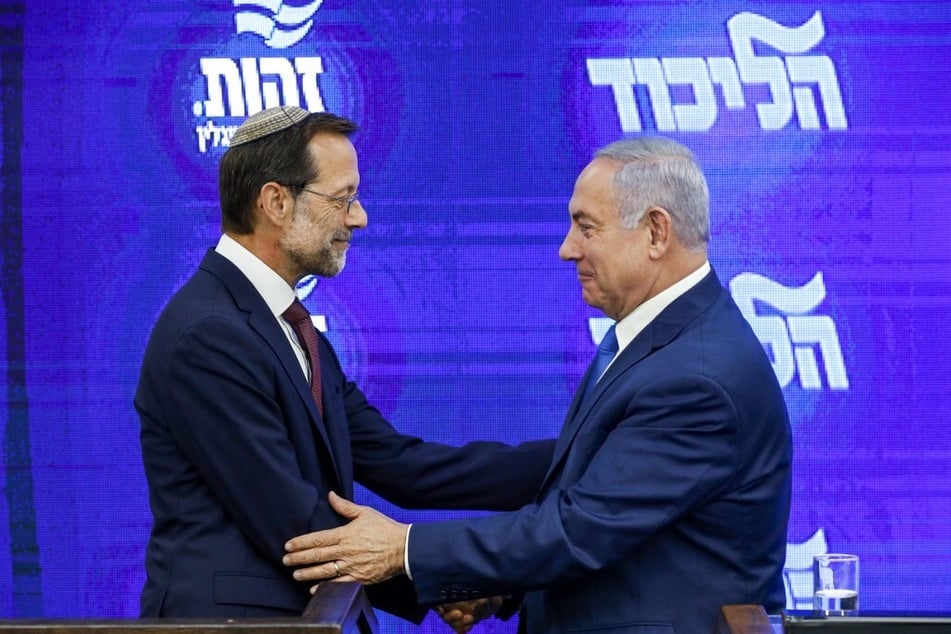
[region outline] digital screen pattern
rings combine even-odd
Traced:
[[[663,133],[691,147],[709,178],[712,208],[711,262],[767,349],[788,401],[794,435],[794,490],[786,569],[788,606],[811,607],[810,557],[821,552],[850,552],[861,557],[861,606],[873,610],[951,611],[951,216],[947,210],[951,188],[951,2],[542,0],[538,2],[280,0],[5,2],[0,17],[0,115],[2,119],[2,309],[0,313],[0,431],[0,617],[135,617],[150,519],[132,400],[145,341],[160,309],[219,237],[216,166],[236,126],[248,115],[272,104],[331,111],[354,119],[369,226],[356,236],[343,274],[300,288],[306,305],[318,315],[350,375],[400,430],[451,444],[480,438],[517,441],[557,435],[575,388],[607,323],[582,301],[573,267],[557,259],[573,182],[596,148],[624,136]],[[358,497],[407,522],[450,517],[448,513],[401,511],[360,490]],[[381,614],[384,631],[417,631]],[[485,624],[483,631],[514,632],[514,622]],[[445,630],[431,615],[422,631]]]

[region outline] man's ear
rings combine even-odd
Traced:
[[[672,219],[669,213],[665,209],[655,206],[647,210],[645,214],[645,221],[650,237],[650,246],[649,248],[651,257],[656,259],[660,257],[670,249],[674,238],[673,234]]]
[[[283,226],[292,218],[294,203],[293,198],[286,187],[275,182],[268,182],[263,185],[255,203],[255,210],[261,221],[272,226]]]

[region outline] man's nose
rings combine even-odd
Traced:
[[[365,209],[361,201],[359,199],[352,202],[346,216],[345,222],[347,227],[353,229],[366,227],[368,223],[368,217]]]
[[[564,261],[570,261],[579,259],[579,253],[569,233],[564,239],[559,248],[558,255]]]

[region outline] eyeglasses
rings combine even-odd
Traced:
[[[354,202],[358,202],[358,193],[354,193],[353,195],[348,197],[332,196],[309,189],[303,186],[289,185],[288,187],[304,191],[341,205],[346,205],[346,213],[349,213],[351,207]]]

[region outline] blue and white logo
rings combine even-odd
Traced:
[[[277,53],[258,56],[248,55],[243,47],[241,57],[202,57],[199,62],[201,97],[192,102],[192,112],[195,118],[194,129],[198,152],[203,155],[214,149],[219,154],[230,145],[230,140],[241,120],[264,109],[279,106],[299,106],[313,113],[325,110],[319,79],[324,72],[324,62],[321,56],[311,55],[288,56]],[[233,0],[236,35],[248,34],[260,37],[263,45],[270,49],[286,49],[300,43],[314,26],[314,16],[324,0],[314,0],[305,6],[290,6],[282,0]]]
[[[290,47],[302,40],[313,26],[313,16],[321,5],[323,0],[316,0],[304,6],[296,7],[287,5],[281,0],[232,0],[236,8],[250,8],[238,11],[234,17],[237,34],[248,33],[260,36],[269,48],[282,49]]]

